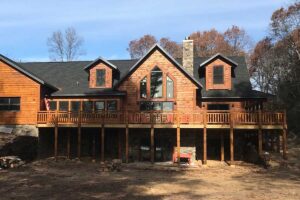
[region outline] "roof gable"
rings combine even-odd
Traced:
[[[116,86],[117,87],[123,83],[126,79],[128,77],[147,59],[155,50],[157,50],[163,54],[170,62],[174,64],[175,68],[176,67],[188,78],[196,85],[201,88],[203,87],[199,81],[197,80],[186,71],[176,60],[159,45],[157,44],[156,44],[141,58],[131,67],[126,75],[126,76],[123,77]]]
[[[19,72],[23,74],[33,80],[37,82],[42,85],[44,85],[51,88],[51,89],[58,90],[57,88],[47,83],[35,75],[26,70],[19,65],[17,63],[10,59],[6,57],[1,54],[0,55],[0,61],[2,61],[4,62]]]
[[[225,56],[220,53],[218,53],[216,54],[207,60],[200,64],[200,67],[206,66],[207,65],[214,61],[214,60],[219,59],[220,59],[225,62],[228,63],[232,66],[233,64],[233,66],[237,66],[238,64],[234,61]]]
[[[105,64],[113,69],[120,71],[119,70],[114,64],[113,64],[105,59],[101,57],[99,57],[84,67],[84,70],[88,70],[93,66],[100,62],[106,63]]]

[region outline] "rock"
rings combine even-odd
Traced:
[[[5,157],[0,157],[0,168],[5,168],[3,169],[11,168],[15,168],[25,164],[26,163],[21,160],[21,159],[16,156],[3,156]]]

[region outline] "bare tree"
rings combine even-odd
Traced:
[[[231,55],[245,55],[247,51],[248,52],[252,45],[252,43],[250,37],[243,28],[233,25],[232,27],[227,29],[224,34],[224,38],[226,42],[230,45],[232,50]]]
[[[129,46],[127,49],[127,51],[129,51],[131,58],[134,59],[140,58],[145,55],[150,48],[157,42],[156,38],[154,36],[147,34],[149,35],[144,35],[144,36],[138,39],[133,40],[129,42]]]
[[[48,38],[47,42],[49,54],[50,59],[56,61],[71,61],[77,59],[79,56],[84,54],[84,52],[82,48],[83,44],[84,41],[82,37],[78,35],[75,29],[71,27],[70,27],[65,30],[65,34],[63,34],[60,30],[52,33],[52,35]]]
[[[150,35],[145,35],[141,37],[141,38],[133,40],[129,42],[129,46],[126,51],[129,51],[131,58],[134,59],[140,58],[145,55],[148,51],[154,44],[158,43],[158,41],[154,36]],[[171,55],[175,58],[180,58],[182,55],[182,49],[181,45],[180,45],[174,41],[173,41],[168,38],[164,37],[159,40],[159,44]]]

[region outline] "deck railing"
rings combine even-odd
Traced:
[[[80,112],[58,111],[39,111],[37,117],[37,123],[40,124],[89,124],[205,124],[220,124],[229,125],[231,122],[236,125],[240,124],[247,125],[281,125],[285,124],[285,116],[284,112],[274,112],[266,111],[254,112],[236,111],[232,112],[224,111],[205,111],[189,113],[167,112],[130,112],[116,111],[94,112]]]

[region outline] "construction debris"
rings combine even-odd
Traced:
[[[21,160],[21,159],[16,156],[7,156],[3,157],[0,157],[0,169],[2,169],[15,168],[25,164],[26,163]]]
[[[100,167],[100,171],[119,171],[117,172],[121,171],[122,164],[122,160],[118,159],[113,159],[112,161],[102,162]]]

